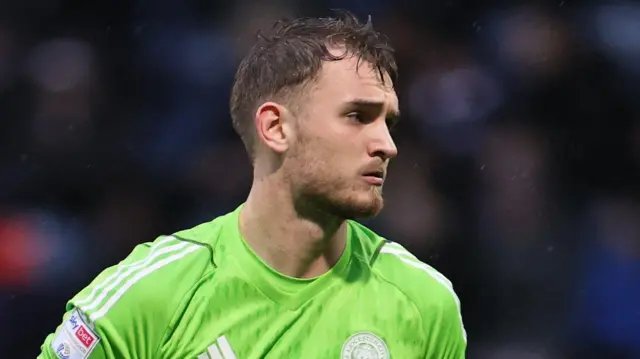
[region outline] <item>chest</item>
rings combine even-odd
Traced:
[[[239,288],[241,295],[225,296],[223,291],[209,293],[200,297],[196,296],[185,309],[182,319],[178,321],[172,336],[168,338],[164,358],[230,359],[291,358],[321,359],[334,358],[364,359],[419,358],[424,347],[420,333],[420,319],[411,304],[399,293],[391,292],[374,283],[367,286],[333,286],[297,307],[293,308],[285,303],[276,303],[249,285]]]

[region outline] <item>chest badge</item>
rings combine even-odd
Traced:
[[[379,337],[374,334],[367,332],[360,332],[349,337],[343,346],[341,354],[341,359],[390,359],[390,353],[384,341]]]

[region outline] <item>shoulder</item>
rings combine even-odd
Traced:
[[[419,290],[417,294],[422,298],[426,292],[430,294],[428,298],[434,299],[442,297],[458,299],[453,290],[453,286],[450,280],[436,269],[420,260],[399,243],[385,240],[383,245],[380,247],[379,252],[373,265],[373,270],[381,276],[393,284],[402,288],[409,287]]]
[[[411,297],[419,301],[424,301],[425,293],[429,293],[426,299],[435,301],[440,298],[447,300],[453,298],[457,300],[451,281],[433,267],[420,260],[400,244],[386,239],[360,223],[350,220],[350,228],[352,235],[357,238],[356,244],[353,249],[354,255],[369,263],[373,272],[384,280],[397,287]]]
[[[45,351],[58,350],[60,345],[71,342],[84,346],[82,358],[98,358],[127,357],[154,357],[170,330],[171,326],[179,317],[195,291],[215,271],[214,250],[219,236],[218,229],[223,216],[212,221],[171,235],[158,237],[155,241],[137,245],[127,257],[119,263],[104,270],[87,286],[68,302],[62,325],[46,340]],[[79,342],[79,329],[90,342]],[[76,337],[68,335],[75,330]]]
[[[78,308],[92,323],[104,317],[117,318],[149,314],[156,318],[168,318],[188,293],[209,273],[215,270],[214,253],[218,235],[216,231],[220,226],[220,221],[225,217],[219,217],[214,220],[174,234],[158,237],[155,241],[139,244],[122,262],[106,269],[68,303],[67,309]]]
[[[145,307],[149,309],[149,304],[158,305],[171,302],[171,298],[179,295],[177,289],[182,289],[190,282],[194,282],[208,266],[210,255],[204,246],[185,241],[173,236],[161,236],[153,242],[145,243],[136,246],[128,256],[118,264],[104,270],[84,289],[70,301],[70,306],[77,307],[92,321],[98,320],[114,311],[118,313],[127,310],[135,310],[144,303]],[[126,302],[126,307],[119,303]]]
[[[417,307],[426,326],[441,325],[442,321],[454,322],[462,324],[460,301],[450,280],[433,267],[423,262],[398,243],[387,240],[384,240],[372,265],[372,270],[376,275],[395,287],[405,295]],[[462,327],[463,337],[467,338]]]

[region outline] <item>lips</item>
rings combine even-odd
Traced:
[[[370,177],[374,177],[382,179],[384,179],[384,171],[380,170],[374,170],[376,171],[371,171],[364,173],[364,176]]]
[[[382,170],[374,170],[370,171],[367,171],[363,173],[363,179],[368,183],[371,185],[375,186],[380,187],[382,186],[384,182],[385,172]]]

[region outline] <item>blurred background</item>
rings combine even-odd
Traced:
[[[391,166],[384,214],[367,224],[389,238],[402,243],[451,279],[461,299],[470,343],[468,359],[640,358],[640,73],[640,4],[629,1],[368,0],[260,1],[169,0],[147,1],[25,0],[0,2],[0,344],[6,358],[35,358],[46,335],[60,323],[66,301],[104,268],[124,258],[135,245],[211,219],[235,208],[245,197],[251,182],[251,168],[240,141],[232,131],[227,102],[235,67],[259,28],[269,28],[276,19],[300,15],[327,15],[330,8],[345,8],[363,17],[371,13],[376,29],[385,32],[396,49],[401,72],[397,85],[404,117],[395,134],[401,155]]]

